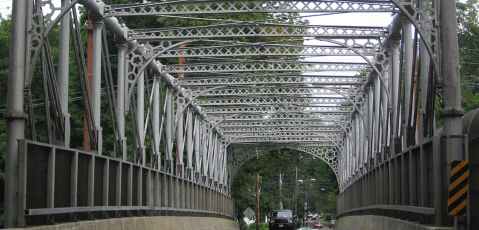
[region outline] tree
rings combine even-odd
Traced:
[[[325,162],[310,155],[296,150],[286,149],[271,151],[268,154],[260,155],[258,159],[254,158],[245,163],[239,170],[233,182],[231,189],[231,195],[235,200],[235,210],[239,220],[241,220],[243,211],[248,207],[252,208],[256,206],[254,194],[255,190],[255,176],[257,171],[261,172],[260,186],[261,192],[260,206],[261,212],[265,215],[275,209],[279,208],[278,204],[280,199],[282,200],[284,209],[294,209],[295,200],[298,200],[298,215],[301,218],[305,212],[299,211],[304,209],[304,204],[303,200],[306,196],[305,192],[308,192],[309,209],[311,212],[334,211],[336,204],[336,198],[338,194],[338,190],[336,177],[333,171]],[[295,175],[295,168],[298,167],[298,179],[312,178],[316,181],[308,183],[309,187],[301,187],[299,194],[295,194],[295,186],[297,186]],[[279,172],[283,175],[282,179],[283,183],[281,197],[279,190]],[[320,189],[325,187],[325,191]]]
[[[468,0],[464,2],[457,1],[458,34],[460,57],[460,68],[462,99],[463,109],[468,112],[479,107],[479,44],[478,4],[478,0]]]
[[[5,44],[0,47],[0,116],[3,117],[6,107],[8,79],[9,53],[10,35],[11,21],[11,17],[3,18],[0,14],[0,44]],[[6,123],[5,119],[0,119],[0,189],[0,209],[0,229],[3,225],[4,213],[4,194],[5,164],[4,160],[5,158],[5,150],[6,138],[5,133],[6,127]]]

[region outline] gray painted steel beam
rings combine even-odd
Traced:
[[[302,74],[293,75],[289,75],[286,73],[277,73],[275,74],[268,74],[260,75],[256,74],[248,75],[244,75],[201,77],[196,77],[177,79],[176,78],[175,83],[181,86],[186,87],[212,86],[253,85],[253,86],[258,85],[266,84],[270,85],[275,84],[284,84],[301,85],[301,84],[314,86],[329,85],[354,85],[363,84],[365,80],[364,77],[356,76],[338,76],[320,75],[322,76]]]
[[[297,25],[271,24],[252,23],[250,24],[234,24],[210,26],[158,29],[136,30],[130,30],[129,35],[132,39],[140,41],[164,41],[173,40],[204,39],[210,39],[243,37],[314,37],[322,39],[336,39],[347,38],[351,39],[355,38],[368,39],[378,39],[385,36],[387,32],[385,28],[377,27],[358,27],[336,26],[315,26],[311,25],[307,26]]]
[[[269,13],[273,12],[278,13],[318,13],[341,12],[398,12],[396,6],[390,2],[384,1],[359,2],[343,1],[322,1],[320,2],[308,0],[284,1],[268,1],[264,0],[256,1],[246,1],[228,0],[222,1],[200,0],[201,1],[189,2],[177,1],[140,4],[134,4],[112,5],[107,7],[105,11],[108,16],[151,16],[172,15],[195,14],[217,14],[218,12],[225,13]]]
[[[259,43],[259,44],[241,43],[237,45],[211,46],[205,46],[196,48],[180,48],[168,50],[159,57],[164,58],[176,58],[180,57],[191,58],[218,57],[233,57],[256,56],[310,56],[314,57],[323,56],[355,56],[359,55],[349,48],[339,46],[297,45]],[[375,47],[371,47],[361,54],[367,56],[373,56],[376,52]],[[362,49],[364,47],[358,47],[358,49]]]
[[[369,64],[360,63],[324,62],[303,62],[295,61],[297,62],[275,61],[246,61],[244,62],[212,63],[204,64],[194,64],[172,65],[163,65],[162,71],[170,73],[215,73],[230,72],[228,73],[239,72],[243,73],[246,72],[276,71],[299,71],[312,72],[335,71],[366,72],[371,70]]]
[[[324,106],[339,105],[344,104],[346,105],[351,103],[351,101],[344,98],[334,97],[325,97],[319,96],[303,97],[301,94],[296,97],[291,95],[287,97],[274,96],[254,97],[255,98],[249,97],[248,98],[242,97],[214,98],[195,99],[195,103],[205,108],[208,106],[215,106],[226,105],[233,106],[237,105],[246,106],[278,105],[276,106],[285,105],[309,106],[311,107],[320,106]]]

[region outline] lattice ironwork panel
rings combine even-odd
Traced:
[[[302,56],[311,56],[315,57],[320,56],[357,56],[358,54],[349,48],[338,46],[319,46],[291,45],[269,44],[240,44],[238,45],[212,46],[207,46],[196,48],[181,48],[169,50],[160,56],[163,58],[176,58],[181,57],[190,58],[197,57],[201,58],[206,57],[232,57],[255,56]],[[366,56],[373,56],[376,52],[375,47],[370,47],[361,53]]]
[[[253,23],[251,24],[236,24],[208,26],[158,29],[138,30],[133,30],[129,31],[129,35],[132,39],[140,41],[154,41],[173,40],[196,39],[216,39],[220,38],[245,37],[317,37],[322,39],[353,38],[379,38],[384,37],[387,32],[387,28],[377,27],[357,27],[335,26],[316,26],[269,24],[260,24]]]
[[[278,131],[274,132],[272,131],[270,132],[257,132],[245,133],[230,135],[230,137],[235,137],[235,136],[243,138],[264,138],[285,137],[294,137],[309,138],[313,137],[316,138],[323,137],[330,141],[332,140],[336,140],[342,137],[342,134],[335,133],[331,132],[313,132],[315,131],[307,132],[303,133],[299,131],[290,132],[286,131]]]
[[[114,5],[108,6],[105,10],[106,15],[111,16],[146,16],[167,15],[200,14],[234,13],[269,13],[273,12],[278,13],[294,13],[343,12],[399,12],[396,6],[390,2],[385,1],[369,2],[337,1],[307,1],[303,0],[293,1],[267,1],[263,0],[255,1],[238,1],[234,0],[220,1],[197,0],[188,2],[183,1],[161,2],[151,2],[143,4],[132,4]]]
[[[298,135],[292,136],[294,135],[288,136],[283,135],[281,136],[272,136],[260,137],[256,136],[246,137],[238,137],[234,138],[234,142],[237,143],[261,143],[265,142],[266,143],[270,142],[275,143],[299,143],[306,142],[322,144],[329,143],[333,146],[335,145],[332,139],[327,137],[319,137],[315,136],[309,137]],[[335,141],[340,142],[340,138]]]
[[[339,85],[343,84],[348,85],[355,85],[364,83],[364,77],[354,76],[329,76],[307,75],[288,75],[284,76],[284,74],[271,74],[269,75],[253,75],[231,76],[200,78],[184,78],[176,79],[176,83],[181,86],[187,87],[194,86],[204,86],[241,85],[282,84],[297,84],[320,85]]]
[[[340,87],[327,87],[323,88],[307,87],[301,88],[283,87],[281,88],[277,87],[273,87],[265,88],[267,87],[247,88],[235,88],[206,89],[200,89],[193,91],[188,92],[189,94],[194,96],[198,95],[205,96],[235,96],[242,95],[246,96],[269,95],[284,95],[288,96],[295,95],[301,95],[306,97],[310,97],[314,95],[329,96],[327,95],[344,96],[348,95],[351,96],[357,96],[361,92],[356,88],[344,87],[338,86]]]
[[[322,132],[327,133],[338,133],[344,131],[340,127],[328,126],[304,126],[284,127],[280,126],[266,126],[244,127],[222,127],[222,132],[225,134],[231,133],[234,134],[239,133],[237,134],[244,133],[256,133],[261,132],[259,133],[270,132],[311,132],[318,133]]]
[[[291,113],[287,114],[282,114],[278,113],[276,114],[268,114],[258,115],[240,114],[227,116],[223,116],[219,118],[212,116],[207,115],[208,119],[214,121],[219,121],[221,122],[226,120],[231,121],[266,121],[270,122],[275,121],[275,122],[280,121],[317,121],[346,122],[350,121],[350,116],[345,114],[295,114]]]
[[[285,105],[281,106],[268,106],[254,107],[256,106],[248,107],[227,107],[223,106],[219,107],[203,107],[202,110],[204,112],[212,115],[217,114],[239,114],[237,113],[254,114],[258,113],[260,114],[276,112],[293,112],[300,113],[304,112],[309,113],[351,113],[354,109],[353,107],[339,106],[328,106],[314,107],[300,106]]]
[[[371,71],[369,64],[361,63],[349,63],[305,62],[257,61],[247,61],[245,62],[214,63],[202,64],[167,65],[163,66],[162,70],[169,73],[180,73],[184,74],[189,73],[208,73],[231,72],[240,72],[242,73],[247,72],[270,71],[304,71],[311,72],[334,71],[342,71],[365,72]]]
[[[317,106],[332,105],[351,104],[351,101],[343,98],[333,97],[294,97],[290,96],[286,97],[275,97],[269,96],[267,97],[258,97],[238,98],[231,97],[225,98],[213,98],[197,99],[195,100],[196,104],[201,106],[218,105],[250,105],[254,106],[263,105],[292,105],[292,104],[300,106]]]
[[[342,129],[342,127],[337,124],[341,121],[323,121],[319,120],[315,121],[295,120],[287,121],[289,120],[283,121],[271,121],[260,120],[256,121],[239,121],[241,122],[233,121],[226,121],[218,125],[224,130],[232,130],[245,128],[249,128],[266,127],[273,128],[277,127],[282,128],[288,128],[292,127],[301,128],[307,127],[312,128],[329,129],[333,130]]]

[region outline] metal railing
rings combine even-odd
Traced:
[[[448,143],[454,138],[464,138],[464,136],[436,136],[393,156],[391,156],[384,162],[369,166],[367,172],[362,173],[358,172],[357,178],[338,198],[338,218],[347,216],[368,215],[376,215],[417,221],[421,223],[439,226],[451,225],[452,217],[447,215],[449,176],[450,153],[446,151]],[[469,148],[465,148],[466,153]],[[467,144],[467,135],[465,140]]]
[[[19,140],[19,158],[18,167],[19,171],[18,190],[18,215],[17,226],[45,224],[55,222],[135,216],[173,215],[180,216],[204,216],[234,219],[234,200],[219,189],[215,189],[215,185],[207,186],[203,183],[199,183],[140,165],[118,159],[78,150],[25,140]]]

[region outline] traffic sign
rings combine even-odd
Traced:
[[[469,161],[452,161],[451,165],[450,180],[449,190],[448,211],[448,215],[459,216],[466,216],[467,197],[469,186]]]
[[[254,215],[255,215],[253,210],[252,209],[248,207],[243,213],[248,219],[252,219]]]

